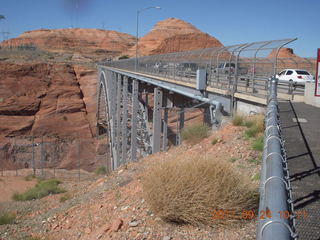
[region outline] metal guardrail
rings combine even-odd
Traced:
[[[281,127],[279,119],[279,115],[277,97],[277,89],[278,79],[273,77],[270,82],[269,89],[267,111],[265,117],[265,127],[264,146],[262,166],[261,170],[260,189],[260,197],[257,234],[257,240],[285,240],[294,239],[297,237],[295,233],[295,219],[292,201],[291,188],[289,180],[289,174],[287,164],[287,159],[285,150],[281,136]]]
[[[236,92],[259,96],[263,98],[267,97],[268,81],[271,76],[286,68],[302,68],[312,72],[315,61],[301,58],[279,58],[278,53],[282,47],[297,39],[283,39],[278,40],[248,43],[222,47],[211,48],[182,52],[178,52],[156,55],[146,56],[135,59],[136,58],[113,61],[108,61],[100,62],[99,65],[104,65],[110,67],[152,75],[154,76],[167,78],[182,82],[196,84],[196,70],[205,68],[207,76],[207,86],[228,91],[232,94]],[[279,92],[288,93],[288,83],[278,87]],[[303,89],[298,88],[294,90],[295,94],[303,95]]]

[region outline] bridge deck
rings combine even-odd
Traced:
[[[246,86],[246,82],[239,80],[237,90],[234,94],[235,98],[261,104],[266,106],[266,100],[267,90],[265,90],[265,80],[258,80],[257,88],[255,93],[252,93],[252,88]],[[154,73],[139,72],[109,67],[108,68],[115,70],[119,70],[125,72],[159,80],[165,82],[167,82],[195,89],[196,87],[196,78],[181,77],[175,78],[169,75],[158,74]],[[278,98],[284,100],[292,100],[298,102],[302,102],[304,98],[303,97],[303,89],[298,88],[293,94],[288,94],[288,85],[279,84],[278,91]],[[207,91],[210,92],[225,96],[230,96],[232,93],[232,84],[228,90],[228,85],[226,82],[222,82],[218,83],[208,82]]]
[[[293,197],[295,209],[298,213],[297,224],[297,232],[299,235],[299,239],[308,240],[320,240],[320,142],[319,129],[320,109],[303,103],[294,103],[286,101],[279,104],[280,110],[280,117],[282,124],[286,150],[287,152],[291,183],[293,188]]]

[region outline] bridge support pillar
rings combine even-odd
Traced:
[[[123,82],[122,101],[122,107],[123,105],[122,114],[122,157],[122,161],[121,163],[123,164],[127,162],[127,151],[128,133],[127,121],[128,117],[128,101],[127,97],[128,93],[128,78],[129,77],[125,76],[123,78]]]
[[[161,89],[157,88],[155,88],[154,91],[154,101],[153,120],[153,125],[152,144],[152,153],[155,153],[160,151],[161,149],[161,123],[162,115],[161,117],[162,105],[162,101],[163,93]]]
[[[167,150],[168,144],[168,110],[173,107],[173,103],[171,98],[170,97],[168,92],[164,92],[163,97],[164,114],[163,119],[163,125],[162,123],[163,129],[162,128],[163,133],[162,150],[165,151]]]
[[[119,74],[117,74],[116,80],[117,78],[116,86],[117,84],[116,97],[116,103],[115,101],[116,107],[116,129],[115,127],[116,135],[116,155],[114,159],[114,162],[115,168],[119,167],[121,163],[121,154],[120,156],[121,150],[121,145],[120,147],[121,141],[121,130],[122,130],[120,126],[121,126],[121,103],[122,99],[121,97],[122,89],[122,85],[121,81],[122,76]]]
[[[107,90],[108,106],[110,114],[109,115],[109,121],[111,126],[110,129],[110,141],[109,139],[110,145],[112,162],[111,166],[113,170],[117,167],[116,161],[117,163],[116,144],[115,142],[116,136],[115,128],[116,124],[116,75],[114,72],[108,71],[106,82],[107,88]]]
[[[137,127],[138,109],[139,105],[138,94],[139,83],[138,82],[136,79],[133,79],[132,88],[132,108],[131,125],[132,123],[131,130],[131,160],[136,160],[137,156]]]

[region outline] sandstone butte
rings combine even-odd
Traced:
[[[218,47],[223,46],[220,41],[213,37],[207,34],[202,32],[189,23],[175,18],[171,18],[158,22],[148,34],[139,39],[139,56],[158,54],[164,53],[184,51],[197,49],[201,48]],[[127,50],[126,55],[134,56],[136,47],[135,45]]]
[[[88,170],[93,169],[105,160],[107,151],[104,140],[95,139],[96,111],[96,94],[97,74],[96,69],[90,68],[83,64],[74,64],[88,60],[87,56],[99,56],[92,59],[111,58],[131,53],[135,49],[133,36],[119,32],[93,29],[63,29],[51,30],[43,29],[23,33],[17,38],[3,42],[2,46],[15,46],[31,44],[42,50],[64,54],[71,54],[71,63],[60,62],[56,59],[48,59],[44,61],[39,58],[32,61],[28,58],[23,60],[22,55],[15,59],[5,57],[0,59],[0,146],[8,145],[6,167],[14,168],[12,155],[13,139],[8,138],[14,136],[21,142],[23,138],[33,134],[37,136],[46,135],[48,141],[53,138],[63,138],[67,143],[59,163],[59,167],[66,168],[71,168],[77,165],[77,146],[80,141],[80,149],[81,167]],[[219,41],[207,34],[201,32],[190,24],[178,19],[170,18],[156,24],[152,31],[140,39],[140,48],[143,55],[181,51],[207,47],[218,47],[222,45]],[[20,154],[17,158],[25,158]]]
[[[294,54],[294,52],[292,48],[282,48],[279,50],[278,57],[279,58],[298,58],[298,56]],[[275,49],[274,51],[273,49],[267,57],[269,58],[273,58],[276,57],[277,50]]]

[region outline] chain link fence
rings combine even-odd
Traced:
[[[39,137],[33,137],[23,138],[13,137],[7,140],[5,144],[3,142],[0,146],[0,176],[27,176],[32,175],[43,179],[54,178],[73,180],[84,180],[93,178],[95,174],[91,172],[84,170],[84,168],[88,169],[88,163],[91,161],[90,156],[86,156],[86,151],[82,146],[89,144],[89,140],[79,139],[69,139],[51,138],[43,136]],[[103,157],[108,153],[104,153]]]

